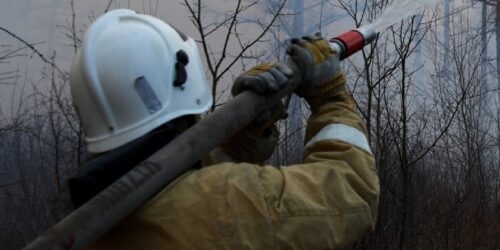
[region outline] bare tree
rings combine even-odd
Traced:
[[[357,98],[359,108],[367,123],[379,170],[382,188],[382,193],[377,232],[366,244],[374,243],[383,248],[407,248],[418,243],[425,244],[415,235],[420,235],[422,228],[418,226],[426,220],[420,216],[422,207],[414,201],[420,199],[418,180],[422,181],[429,173],[421,169],[434,160],[430,156],[435,155],[441,148],[442,141],[449,141],[449,132],[454,128],[454,124],[467,98],[481,94],[475,89],[466,88],[455,92],[450,92],[433,100],[428,98],[441,92],[433,92],[433,85],[444,82],[449,86],[457,86],[454,82],[460,80],[466,82],[471,86],[471,80],[466,79],[467,73],[450,79],[452,72],[470,72],[470,76],[477,77],[472,69],[479,67],[479,61],[471,57],[469,63],[470,68],[458,68],[453,71],[446,59],[450,62],[463,63],[465,57],[453,49],[463,47],[464,43],[481,48],[468,41],[462,41],[452,44],[453,35],[444,36],[445,42],[440,39],[432,44],[432,48],[440,48],[444,52],[438,61],[441,67],[436,69],[435,78],[424,78],[425,81],[433,84],[423,84],[415,81],[415,72],[422,71],[431,72],[427,66],[409,64],[411,58],[415,56],[415,51],[425,38],[427,31],[441,19],[430,12],[425,19],[414,17],[395,26],[381,33],[372,47],[364,49],[362,60],[366,63],[359,68],[356,60],[349,64],[348,79],[355,82],[350,85]],[[356,3],[339,1],[339,6],[347,11],[357,25],[372,21],[389,1],[375,1],[361,15],[354,12],[358,7]],[[427,55],[426,62],[434,57]],[[443,46],[447,39],[450,46]],[[461,48],[461,51],[470,51],[470,49]],[[441,102],[442,98],[446,98],[447,102]],[[453,23],[452,18],[447,21]],[[449,188],[445,184],[442,188]],[[439,120],[438,124],[432,123]]]
[[[286,0],[283,0],[281,6],[276,12],[264,17],[265,21],[261,21],[263,25],[254,27],[259,30],[250,36],[246,36],[240,29],[242,16],[256,6],[256,1],[239,0],[232,4],[230,9],[226,9],[224,15],[214,20],[207,20],[211,12],[203,1],[199,0],[195,1],[184,0],[184,4],[189,11],[191,20],[198,31],[199,37],[198,41],[203,50],[206,64],[212,85],[212,93],[214,100],[211,110],[215,110],[217,104],[219,89],[219,84],[222,78],[227,75],[234,66],[238,62],[242,59],[254,59],[257,57],[251,49],[256,45],[264,41],[268,32],[282,13]]]
[[[495,1],[444,1],[444,12],[426,12],[405,20],[380,33],[376,41],[345,62],[348,86],[358,101],[358,108],[368,127],[370,141],[376,158],[382,189],[377,229],[352,248],[385,249],[404,248],[427,249],[494,249],[500,242],[498,235],[500,228],[499,110],[494,104],[499,87],[485,86],[488,81],[496,83],[498,69],[486,54],[493,51],[490,41],[497,26],[493,24]],[[15,84],[11,91],[10,113],[0,115],[0,193],[1,249],[17,249],[54,221],[47,213],[56,193],[63,185],[64,179],[85,157],[81,136],[81,126],[69,101],[67,72],[56,65],[57,53],[48,56],[40,52],[41,43],[30,43],[10,30],[0,27],[0,32],[15,42],[0,46],[0,67],[16,56],[34,55],[33,59],[47,66],[39,80],[24,79],[16,68],[0,71],[0,83]],[[321,30],[341,17],[355,28],[371,22],[392,2],[388,0],[362,1],[314,1],[276,0],[264,2],[241,0],[225,4],[221,9],[199,0],[183,0],[184,4],[196,29],[216,101],[212,110],[223,103],[226,88],[232,77],[256,62],[283,60],[288,38]],[[62,26],[58,26],[75,53],[81,43],[83,25],[76,16],[78,2],[72,1],[67,4],[72,14]],[[291,124],[282,122],[286,135],[280,139],[287,151],[279,151],[277,162],[285,164],[295,161],[291,156],[295,149],[288,135],[301,133],[301,126],[293,130]],[[158,15],[158,0],[144,1],[143,12]],[[105,12],[118,3],[110,0],[105,2]],[[420,63],[414,63],[418,50],[421,54]],[[304,119],[307,110],[298,119]]]
[[[56,194],[63,186],[65,177],[71,173],[83,159],[85,155],[82,145],[81,136],[81,126],[70,101],[67,71],[61,69],[56,63],[56,51],[49,57],[38,50],[42,43],[31,43],[19,36],[13,31],[0,27],[0,31],[22,45],[22,50],[3,50],[6,60],[16,53],[36,55],[28,60],[38,60],[42,64],[46,65],[41,73],[41,78],[34,82],[25,76],[15,78],[17,87],[12,88],[10,112],[0,119],[0,153],[0,163],[3,167],[1,173],[5,171],[6,175],[0,175],[0,203],[1,209],[0,220],[4,226],[0,234],[4,236],[0,242],[0,249],[18,249],[54,223],[54,217],[50,214]],[[74,51],[79,47],[81,33],[77,31],[74,4],[72,0],[71,7],[73,13],[67,29],[62,29],[63,34],[68,34]]]

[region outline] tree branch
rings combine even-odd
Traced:
[[[56,69],[60,75],[64,77],[66,75],[59,67],[49,60],[31,44],[26,41],[18,36],[12,32],[6,29],[7,28],[0,27],[0,30],[5,32],[28,47],[29,48],[44,62],[50,65]]]

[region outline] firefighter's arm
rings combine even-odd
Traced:
[[[302,53],[302,48],[322,54],[309,57],[323,59],[304,65],[297,63],[299,67],[311,67],[301,69],[304,75],[304,82],[297,91],[299,95],[305,98],[311,107],[312,113],[308,121],[305,142],[304,163],[277,169],[270,166],[261,168],[245,164],[233,165],[226,179],[226,200],[233,201],[228,204],[227,211],[231,211],[238,222],[237,231],[262,231],[261,237],[272,234],[274,238],[269,238],[275,245],[261,245],[257,247],[272,248],[287,247],[301,249],[340,248],[352,243],[374,228],[376,223],[379,192],[379,183],[374,160],[366,135],[366,128],[361,118],[355,112],[355,102],[345,88],[345,77],[339,66],[335,53],[325,46],[326,40],[309,38],[297,41],[298,48],[293,48],[292,56]],[[314,78],[323,74],[321,62],[326,62],[331,70],[328,77]],[[316,65],[321,72],[307,75]],[[272,225],[271,229],[265,227],[267,221]],[[246,237],[251,241],[251,233],[247,232]]]
[[[219,234],[226,236],[218,247],[225,248],[236,248],[246,245],[259,249],[289,248],[294,249],[334,249],[346,246],[359,238],[368,231],[373,230],[376,221],[379,191],[379,184],[374,161],[366,135],[366,129],[361,119],[354,111],[355,106],[351,96],[346,92],[344,75],[340,69],[335,52],[330,50],[324,39],[314,38],[296,40],[290,52],[300,68],[304,81],[296,92],[310,103],[312,112],[307,125],[305,152],[305,160],[303,164],[277,168],[270,166],[261,167],[247,163],[233,164],[229,163],[221,164],[204,169],[187,177],[184,184],[176,190],[192,189],[190,193],[196,194],[197,206],[205,208],[200,217],[194,218],[192,222],[198,221],[210,228],[205,242],[215,240]]]
[[[251,239],[251,231],[262,232],[262,237],[268,234],[275,234],[274,241],[276,245],[299,249],[340,248],[352,243],[374,228],[377,216],[379,185],[374,160],[367,142],[363,121],[354,113],[352,103],[340,102],[326,102],[315,110],[308,122],[308,136],[304,163],[277,169],[271,166],[258,167],[245,164],[233,165],[226,179],[225,200],[230,201],[227,208],[227,213],[232,215],[238,224],[237,229],[245,233],[249,241],[258,239]],[[267,221],[272,227],[265,227]]]
[[[285,167],[278,169],[271,167],[260,168],[244,164],[233,166],[227,178],[226,199],[232,202],[228,206],[228,211],[237,211],[233,214],[237,218],[239,231],[252,231],[267,232],[274,235],[273,241],[276,245],[294,248],[337,248],[345,246],[360,238],[363,234],[374,228],[377,215],[379,184],[374,161],[366,135],[366,129],[363,122],[355,112],[354,101],[345,88],[345,79],[340,67],[336,53],[330,49],[326,41],[318,36],[295,40],[289,51],[290,56],[294,59],[302,74],[303,82],[296,91],[298,95],[304,97],[311,107],[312,113],[307,126],[304,164]],[[271,232],[265,228],[266,221],[272,224]],[[244,220],[246,214],[254,223]]]

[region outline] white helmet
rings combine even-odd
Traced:
[[[207,111],[213,102],[196,44],[193,40],[157,18],[138,14],[133,11],[120,9],[108,12],[96,20],[89,28],[84,38],[82,47],[72,63],[70,83],[72,98],[84,128],[89,152],[103,152],[118,147],[139,137],[175,118],[189,114],[198,114]]]

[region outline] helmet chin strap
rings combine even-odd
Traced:
[[[175,119],[160,126],[149,133],[133,141],[113,150],[104,153],[98,154],[92,159],[83,164],[79,169],[78,173],[68,180],[68,184],[72,200],[75,208],[79,207],[92,198],[134,167],[171,141],[180,134],[196,123],[196,119],[194,115],[187,115]],[[201,166],[198,162],[193,168],[198,168]]]

